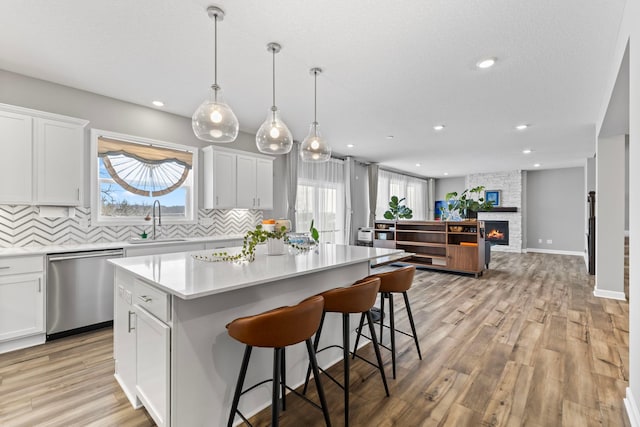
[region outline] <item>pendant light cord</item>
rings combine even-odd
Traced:
[[[216,94],[217,92],[217,86],[218,88],[217,81],[217,22],[218,16],[216,13],[214,16],[214,85],[216,88]]]
[[[272,68],[273,71],[272,76],[272,83],[273,101],[272,105],[275,109],[276,105],[275,101],[276,97],[276,93],[275,84],[276,80],[275,76],[276,72],[275,65],[275,59],[276,49],[272,47],[272,59],[273,57]]]
[[[318,72],[316,71],[314,71],[314,124],[318,125],[317,124],[317,76]]]

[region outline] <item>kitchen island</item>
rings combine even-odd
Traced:
[[[111,260],[116,267],[115,280],[114,352],[116,363],[116,378],[134,406],[144,406],[159,426],[225,426],[244,347],[227,335],[225,325],[234,319],[287,305],[294,305],[307,297],[335,287],[346,286],[368,275],[371,263],[401,254],[402,250],[323,244],[316,249],[305,253],[268,256],[260,246],[252,263],[212,262],[198,260],[192,255],[210,255],[210,251],[178,253]],[[287,383],[295,388],[302,383],[308,366],[304,345],[295,345],[287,353]],[[268,349],[255,349],[245,383],[250,385],[270,377],[272,368],[272,350]],[[243,396],[240,408],[246,415],[251,415],[269,405],[271,400],[271,384],[266,384]],[[327,316],[321,344],[342,342],[339,316]],[[326,368],[342,358],[342,351],[321,353],[318,364]]]

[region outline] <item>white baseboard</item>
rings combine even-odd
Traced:
[[[623,400],[630,423],[632,427],[640,427],[640,411],[632,394],[631,388],[627,387],[626,392],[626,396]]]
[[[583,252],[577,251],[554,250],[552,249],[529,248],[528,248],[527,247],[526,252],[532,252],[550,254],[564,255],[579,256],[586,257],[586,256]]]
[[[606,290],[602,290],[595,288],[593,292],[593,295],[597,297],[604,298],[619,300],[626,301],[626,297],[624,293],[625,292],[612,291]]]
[[[46,340],[46,336],[44,333],[26,337],[9,340],[5,342],[0,342],[0,354],[34,346],[44,344]]]

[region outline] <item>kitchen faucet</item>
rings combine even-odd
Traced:
[[[159,200],[155,200],[152,207],[152,216],[153,226],[152,239],[156,241],[156,212],[155,208],[157,203],[158,211],[158,227],[162,226],[161,221],[161,205]]]

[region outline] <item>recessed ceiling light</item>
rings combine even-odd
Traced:
[[[349,148],[353,148],[354,146],[354,144],[347,144],[348,149]]]
[[[444,172],[443,174],[444,176],[448,176],[450,174],[448,172]]]
[[[518,130],[524,130],[528,128],[530,126],[527,124],[519,124],[521,125],[517,125],[516,128]]]
[[[521,152],[523,152],[523,154],[528,154],[532,153],[532,150],[530,149],[525,149]]]
[[[161,107],[164,106],[164,102],[157,100],[156,100],[152,102],[153,105],[157,107]]]
[[[540,163],[536,163],[533,165],[535,168],[538,168],[542,165]]]
[[[481,60],[476,63],[476,66],[481,69],[486,69],[491,67],[496,64],[497,58],[493,57],[489,57],[491,58],[486,58]]]
[[[387,134],[386,139],[394,139],[394,135],[388,135]]]
[[[433,126],[433,128],[434,130],[439,131],[444,129],[445,127],[444,125],[440,124]]]
[[[420,163],[416,163],[416,167],[420,167],[422,165]]]

